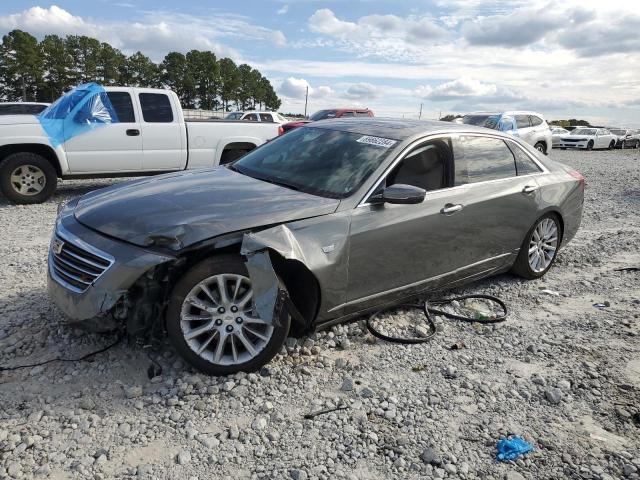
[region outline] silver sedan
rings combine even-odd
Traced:
[[[407,299],[508,271],[528,279],[540,278],[551,268],[560,248],[575,236],[582,215],[584,179],[579,173],[549,159],[518,138],[479,127],[447,123],[357,118],[315,122],[275,139],[228,166],[137,180],[85,195],[63,207],[58,217],[49,257],[49,296],[78,325],[103,327],[126,323],[129,331],[144,334],[161,323],[178,352],[194,366],[213,375],[255,370],[266,363],[279,351],[290,330],[307,333]]]

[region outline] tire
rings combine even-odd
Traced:
[[[512,268],[513,273],[526,279],[535,279],[544,276],[554,263],[556,259],[558,250],[562,237],[562,229],[558,216],[552,212],[539,218],[527,233],[521,247],[517,258]],[[553,252],[553,256],[548,262],[548,264],[540,265],[540,269],[534,269],[532,266],[529,253],[532,243],[535,243],[534,233],[539,225],[548,220],[552,222],[555,227],[556,235],[556,241]]]
[[[567,150],[567,148],[565,147],[560,147],[561,150]]]
[[[228,164],[244,156],[249,151],[244,149],[229,149],[231,150],[226,150],[222,153],[220,161],[220,165]]]
[[[543,142],[537,142],[534,146],[537,150],[544,154],[548,153],[547,152],[546,144]]]
[[[609,145],[608,149],[611,150],[615,148],[615,141],[612,140]]]
[[[635,146],[636,149],[640,149],[640,141],[636,141]]]
[[[594,145],[593,141],[589,141],[587,145],[587,150],[593,150]]]
[[[44,202],[55,193],[57,182],[57,173],[52,164],[43,156],[29,152],[19,152],[7,156],[0,164],[0,190],[11,202],[19,204],[35,204]]]
[[[260,324],[261,320],[252,312],[253,306],[250,300],[245,302],[248,306],[243,308],[241,304],[250,288],[250,281],[243,258],[238,255],[222,255],[209,258],[191,268],[178,282],[173,291],[167,308],[166,323],[169,340],[184,360],[202,372],[212,375],[230,375],[241,371],[246,372],[255,371],[270,361],[279,351],[288,335],[290,324],[290,316],[283,312],[278,318],[274,317],[272,325]],[[221,302],[219,279],[224,286],[227,297],[233,296],[230,302]],[[255,351],[255,356],[246,348],[238,333],[252,344]],[[206,311],[188,302],[189,297],[201,305],[209,307],[213,311]],[[220,357],[217,361],[216,354],[219,346],[221,335],[225,335]],[[204,282],[209,294],[197,286]],[[185,338],[190,333],[199,333],[189,339]],[[204,320],[193,320],[199,316],[204,316]],[[202,354],[195,351],[202,348]],[[241,279],[239,288],[237,279]],[[227,307],[221,309],[222,303]],[[254,335],[257,331],[261,337]],[[241,309],[233,311],[233,307]]]

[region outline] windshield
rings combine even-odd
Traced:
[[[336,111],[334,110],[321,110],[311,115],[310,120],[313,121],[317,121],[325,119],[334,118],[336,117]]]
[[[614,134],[619,136],[623,136],[626,135],[626,131],[624,130],[617,129],[613,129],[609,131]]]
[[[226,119],[233,120],[238,120],[242,118],[243,112],[232,112],[226,116]]]
[[[304,127],[294,130],[272,141],[249,153],[233,164],[230,168],[249,176],[312,194],[332,198],[344,198],[354,193],[383,161],[396,141],[354,133],[317,128]]]
[[[462,120],[464,124],[479,126],[494,129],[498,129],[500,118],[500,114],[471,114],[469,115],[465,115]]]
[[[86,95],[90,93],[87,89],[78,87],[68,92],[62,96],[40,113],[41,117],[49,119],[63,119],[84,99]]]
[[[575,135],[594,135],[596,134],[596,130],[594,129],[587,129],[581,128],[583,129],[576,129],[570,134]]]

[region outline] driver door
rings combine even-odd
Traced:
[[[110,91],[106,93],[114,108],[118,118],[117,122],[98,125],[90,130],[68,139],[64,145],[71,174],[123,172],[129,171],[136,172],[141,171],[143,154],[139,123],[129,91]],[[91,98],[87,98],[76,110],[68,121],[73,122],[79,121],[82,114],[86,117],[90,116],[91,112],[83,112]],[[74,128],[70,123],[69,128]]]

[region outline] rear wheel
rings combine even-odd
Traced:
[[[512,269],[513,272],[522,277],[528,279],[533,279],[541,277],[546,273],[555,261],[561,237],[561,229],[558,217],[554,214],[547,214],[537,220],[534,225],[526,235],[515,263]]]
[[[546,144],[543,142],[537,142],[534,146],[536,149],[544,154],[546,154]]]
[[[212,257],[198,264],[186,273],[176,286],[171,297],[167,312],[167,329],[170,341],[182,357],[195,368],[212,375],[227,375],[243,371],[248,372],[256,370],[268,362],[277,354],[289,332],[290,316],[284,312],[272,321],[267,321],[260,318],[253,305],[253,288],[242,257],[233,255]]]
[[[57,183],[57,175],[53,166],[43,156],[30,152],[19,152],[7,156],[0,164],[0,190],[10,201],[20,204],[32,204],[41,203],[48,199],[55,191]]]
[[[636,149],[639,149],[640,147],[640,141],[636,141],[635,146]]]

